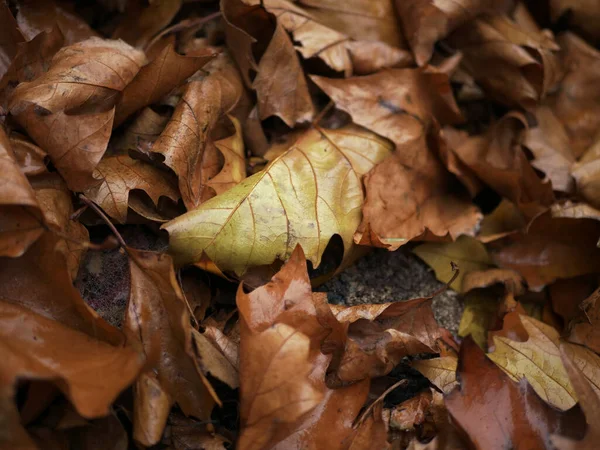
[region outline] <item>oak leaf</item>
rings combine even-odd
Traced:
[[[167,197],[176,203],[179,198],[179,194],[174,181],[169,176],[170,174],[160,170],[151,165],[125,155],[105,156],[94,169],[94,178],[100,180],[100,184],[85,191],[86,196],[103,208],[106,213],[120,223],[125,223],[127,218],[128,204],[130,191],[137,189],[144,191],[157,206],[160,197]]]
[[[197,208],[164,225],[170,235],[170,247],[176,261],[181,264],[200,261],[204,253],[222,271],[230,270],[241,276],[249,267],[273,263],[276,258],[287,259],[297,244],[301,245],[314,266],[318,267],[323,252],[334,233],[341,236],[347,251],[352,244],[352,236],[360,221],[363,198],[361,177],[390,152],[389,144],[372,133],[355,126],[348,126],[337,130],[313,129],[307,131],[283,154],[270,163],[264,170],[248,178],[230,190],[204,203]],[[224,245],[228,249],[235,245],[235,251],[222,251]]]
[[[509,2],[503,1],[477,0],[447,1],[415,0],[406,1],[396,0],[395,3],[408,41],[415,56],[416,61],[419,66],[425,65],[432,57],[435,43],[463,24],[471,21],[479,15],[485,12],[492,13],[506,10]]]
[[[519,449],[533,448],[550,449],[548,439],[549,433],[564,433],[577,436],[582,433],[580,415],[577,410],[561,413],[551,408],[542,401],[525,381],[518,384],[511,380],[505,373],[486,357],[483,351],[470,338],[466,338],[461,345],[457,374],[460,385],[445,397],[447,408],[457,426],[465,432],[476,449],[502,449],[511,444]]]

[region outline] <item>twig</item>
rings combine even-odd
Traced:
[[[387,389],[373,402],[367,407],[363,413],[355,423],[352,428],[356,429],[361,424],[372,410],[376,404],[382,401],[387,395],[398,387],[402,385],[407,384],[408,380],[404,379],[395,383]]]
[[[127,245],[125,241],[114,225],[101,209],[93,202],[84,195],[79,193],[79,199],[96,212],[110,228],[113,234],[119,243],[124,249]]]
[[[334,102],[330,100],[329,102],[324,109],[320,112],[319,113],[312,122],[312,126],[317,127],[319,123],[334,105]]]
[[[454,273],[452,277],[447,283],[432,294],[429,296],[432,298],[446,291],[456,279],[460,273],[460,270],[457,264],[451,261],[451,268]]]

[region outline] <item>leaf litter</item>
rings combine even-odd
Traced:
[[[563,0],[526,1],[358,0],[345,4],[330,0],[214,0],[194,2],[160,0],[34,1],[11,0],[0,3],[0,398],[0,448],[293,449],[550,449],[595,448],[600,426],[600,272],[599,65],[598,3]],[[442,298],[460,298],[462,318],[441,324]],[[425,264],[433,270],[440,290],[427,281]],[[389,250],[395,259],[378,257]]]

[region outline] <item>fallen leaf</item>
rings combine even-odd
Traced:
[[[494,351],[486,355],[506,372],[515,382],[525,378],[540,397],[551,405],[564,411],[574,406],[577,401],[576,396],[567,374],[560,361],[559,340],[558,332],[550,326],[524,315],[518,316],[529,337],[526,342],[519,342],[495,335],[493,340],[495,347]]]
[[[483,135],[472,137],[466,140],[459,146],[453,150],[463,163],[467,165],[481,180],[501,195],[515,204],[527,218],[531,219],[548,209],[554,200],[551,184],[544,181],[538,176],[528,161],[521,144],[522,135],[527,131],[527,122],[524,116],[518,113],[509,113],[503,117]]]
[[[545,173],[552,183],[553,190],[569,193],[573,193],[575,188],[573,178],[570,172],[571,167],[575,161],[570,145],[570,141],[562,124],[556,117],[550,108],[543,106],[536,109],[535,116],[538,126],[530,128],[526,131],[523,143],[534,155],[534,159],[531,163],[533,167]]]
[[[571,435],[577,435],[582,432],[580,415],[577,410],[562,413],[550,408],[540,399],[525,381],[518,384],[513,381],[485,355],[472,339],[466,338],[461,345],[457,375],[460,385],[445,397],[447,408],[457,426],[465,432],[476,449],[504,449],[508,444],[520,449],[533,448],[549,449],[548,436],[555,433],[567,433]]]
[[[576,2],[569,0],[550,0],[550,13],[552,21],[555,22],[566,16],[569,28],[575,28],[585,36],[593,41],[599,40],[600,36],[595,25],[600,17],[600,9],[597,0],[589,0]]]
[[[0,256],[19,257],[43,234],[43,217],[34,192],[28,180],[22,173],[16,160],[8,138],[3,128],[0,131],[0,172],[4,175],[0,187],[0,244]]]
[[[500,203],[491,213],[484,216],[479,231],[476,236],[478,240],[484,243],[488,243],[516,233],[525,229],[528,223],[523,215],[518,209],[515,204],[505,199],[503,199]]]
[[[100,184],[85,191],[85,195],[104,209],[106,213],[120,223],[125,223],[127,218],[128,202],[130,191],[137,189],[142,190],[149,196],[153,203],[158,206],[159,197],[166,197],[175,202],[180,198],[174,182],[167,173],[139,160],[135,160],[126,155],[116,155],[103,158],[94,169],[94,178],[100,180]]]
[[[41,174],[47,172],[46,161],[46,154],[41,148],[34,144],[23,136],[13,132],[9,137],[10,144],[16,161],[18,164],[22,173],[27,176],[32,176]]]
[[[426,390],[419,393],[415,396],[390,409],[389,426],[396,429],[403,431],[411,430],[424,422],[426,413],[432,402],[432,396],[430,390]]]
[[[113,106],[119,94],[138,72],[145,58],[143,54],[122,42],[92,38],[62,49],[54,56],[49,71],[29,83],[21,83],[14,91],[9,105],[10,111],[36,142],[49,156],[71,189],[84,189],[92,182],[91,174],[106,150],[114,115]]]
[[[425,65],[432,57],[435,43],[463,24],[470,22],[476,17],[484,12],[488,13],[501,12],[505,11],[509,2],[503,1],[498,2],[487,0],[438,1],[424,0],[416,0],[404,1],[400,0],[395,2],[406,35],[419,66]]]
[[[369,415],[358,427],[355,434],[347,441],[350,443],[348,450],[366,450],[374,448],[385,450],[391,448],[387,440],[388,426],[383,419],[382,403],[378,403],[371,411]]]
[[[467,294],[464,300],[464,308],[458,330],[458,336],[465,337],[470,336],[477,345],[484,350],[487,349],[488,337],[488,331],[496,324],[500,307],[500,299],[496,296],[488,292],[482,291],[474,291]]]
[[[567,339],[571,342],[583,345],[600,354],[600,331],[597,325],[600,319],[600,302],[598,302],[599,292],[600,291],[596,290],[581,302],[577,304],[579,311],[578,317],[574,318],[568,327],[569,334]],[[573,297],[571,296],[571,302]]]
[[[137,2],[127,2],[128,7],[118,25],[112,35],[112,39],[121,39],[133,46],[139,48],[145,47],[152,37],[168,25],[169,25],[182,6],[182,0],[154,0],[145,7],[141,4]]]
[[[551,435],[551,441],[558,450],[573,450],[577,449],[590,450],[595,448],[600,437],[600,431],[598,427],[596,419],[600,413],[600,401],[597,390],[595,390],[590,382],[561,346],[561,355],[563,363],[575,390],[580,401],[580,405],[584,413],[588,428],[584,438],[581,440],[576,440],[563,436],[561,436],[557,433]]]
[[[220,119],[230,120],[224,116],[235,108],[243,94],[243,86],[235,69],[228,60],[215,60],[224,66],[222,70],[216,70],[203,79],[189,82],[181,99],[171,119],[159,137],[152,146],[151,151],[164,155],[166,164],[178,175],[180,192],[185,205],[190,210],[211,198],[213,194],[207,187],[208,180],[219,173],[218,151],[213,140]]]
[[[154,59],[144,66],[140,70],[133,80],[126,86],[116,108],[114,125],[118,126],[133,113],[148,105],[155,103],[175,88],[180,85],[189,77],[201,68],[215,56],[213,52],[207,49],[204,55],[185,56],[177,53],[172,44],[166,43],[158,52]],[[177,2],[160,1],[151,3],[153,5],[176,4]]]
[[[423,243],[412,251],[434,269],[437,279],[444,283],[449,282],[453,276],[452,262],[457,265],[460,271],[452,286],[456,291],[461,292],[465,291],[463,284],[463,280],[466,274],[473,271],[480,271],[489,269],[493,267],[493,263],[484,245],[472,238],[465,236],[461,236],[455,242],[445,243]]]
[[[584,154],[577,163],[572,166],[572,175],[575,180],[578,194],[588,203],[596,208],[600,207],[600,189],[598,180],[600,173],[600,142],[595,142]]]
[[[395,47],[384,42],[372,40],[356,40],[347,35],[321,23],[307,11],[286,0],[269,0],[264,3],[265,8],[277,17],[278,22],[293,36],[296,48],[306,60],[315,57],[320,59],[336,71],[343,72],[346,77],[355,74],[368,74],[387,67],[401,67],[408,66],[412,61],[412,56],[404,50]]]
[[[526,291],[523,278],[515,271],[508,269],[487,269],[489,270],[473,271],[466,273],[463,279],[462,288],[464,292],[468,292],[474,289],[486,288],[498,284],[504,285],[506,291],[507,291],[514,295],[523,295]]]
[[[0,19],[5,26],[3,26],[0,32],[0,79],[3,78],[9,67],[13,58],[17,55],[18,49],[18,44],[26,40],[19,29],[16,21],[12,14],[8,4],[4,3],[0,7]]]
[[[170,236],[170,247],[178,264],[200,261],[203,253],[222,271],[232,270],[239,276],[250,267],[273,263],[276,258],[287,259],[297,244],[302,245],[308,259],[317,267],[327,244],[335,233],[341,236],[347,251],[352,244],[352,236],[360,221],[360,209],[363,199],[361,177],[390,152],[389,144],[372,133],[355,126],[348,126],[337,130],[309,129],[282,155],[270,163],[266,169],[248,178],[230,190],[204,203],[194,210],[164,225]],[[233,252],[220,250],[224,244],[229,249],[234,241],[236,245]]]
[[[187,310],[179,287],[176,281],[171,258],[167,255],[128,249],[131,282],[129,302],[123,327],[128,339],[142,350],[147,357],[146,368],[155,370],[161,387],[180,407],[184,413],[204,420],[209,417],[215,401],[211,387],[198,368],[192,348],[192,331]]]
[[[213,177],[207,182],[207,186],[210,188],[218,195],[230,189],[241,182],[246,176],[246,166],[244,142],[242,134],[242,129],[238,120],[232,116],[228,116],[235,129],[235,133],[228,137],[215,142],[214,145],[221,153],[224,159],[223,167],[219,173]]]
[[[511,106],[519,106],[532,110],[542,98],[560,81],[561,75],[558,53],[559,47],[550,32],[528,30],[504,15],[483,15],[459,28],[448,37],[447,42],[463,55],[462,64],[466,70],[491,98],[499,102]]]
[[[443,392],[447,394],[457,385],[456,376],[456,370],[458,361],[456,356],[442,356],[442,357],[430,359],[423,359],[412,362],[411,366],[417,370],[422,374],[434,385]]]
[[[227,438],[210,431],[210,424],[203,427],[203,423],[195,421],[190,418],[186,418],[180,415],[172,414],[169,419],[171,435],[171,440],[174,450],[188,450],[198,448],[202,450],[225,450],[231,442]]]
[[[558,119],[563,125],[570,140],[573,153],[575,157],[581,156],[594,141],[600,122],[598,113],[600,109],[600,99],[591,87],[595,85],[600,64],[600,53],[573,33],[566,32],[560,35],[558,41],[561,48],[561,61],[566,73],[555,94],[548,98],[548,104]]]
[[[517,233],[495,242],[490,254],[495,263],[500,267],[512,269],[521,274],[528,284],[531,290],[540,290],[543,286],[561,278],[569,278],[590,273],[595,273],[600,250],[595,246],[600,234],[600,223],[594,220],[586,219],[574,219],[552,218],[546,213],[534,221],[530,226],[527,233]]]
[[[31,40],[44,31],[49,32],[56,24],[65,38],[65,45],[71,45],[89,38],[100,36],[84,20],[71,10],[63,3],[59,4],[52,0],[26,0],[19,3],[17,7],[17,14],[16,18],[19,28],[27,40]]]
[[[136,442],[145,446],[152,446],[160,442],[172,406],[173,400],[169,395],[162,387],[155,373],[151,372],[144,372],[139,376],[134,385],[133,428],[133,437]]]
[[[239,378],[237,364],[234,366],[226,356],[202,333],[193,330],[192,333],[195,351],[196,350],[199,367],[206,376],[210,375],[225,383],[233,389],[239,388]]]
[[[163,131],[170,119],[169,115],[162,115],[156,112],[151,107],[144,107],[124,130],[122,135],[114,140],[114,147],[121,151],[133,150],[148,154],[153,144]]]
[[[0,326],[0,344],[5,364],[1,368],[4,392],[8,386],[14,386],[18,379],[25,379],[29,378],[54,380],[57,386],[74,405],[82,416],[89,418],[102,416],[108,413],[111,404],[120,392],[126,388],[136,377],[143,361],[139,354],[130,347],[114,346],[34,312],[19,304],[7,302],[4,295],[0,304],[2,326]]]

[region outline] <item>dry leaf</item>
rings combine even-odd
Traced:
[[[201,68],[216,55],[208,49],[202,55],[184,56],[177,53],[172,44],[166,43],[157,53],[153,60],[141,68],[138,74],[124,90],[116,109],[114,125],[119,125],[129,116],[143,107],[155,103],[175,88],[180,85],[189,77]],[[151,4],[153,5],[177,2],[159,1]]]
[[[39,175],[43,173],[47,172],[46,161],[47,154],[39,147],[17,133],[12,133],[9,138],[13,153],[22,173],[27,176]]]
[[[232,363],[222,351],[207,337],[202,333],[193,330],[192,333],[195,351],[197,355],[198,363],[202,371],[206,376],[211,375],[216,378],[225,383],[233,389],[239,388],[239,382],[238,367]]]
[[[550,13],[553,23],[565,17],[570,28],[575,28],[593,41],[597,41],[600,37],[596,25],[600,17],[600,5],[597,0],[585,0],[581,1],[565,0],[550,0]]]
[[[481,243],[474,239],[466,236],[461,236],[456,242],[446,243],[425,243],[415,248],[413,252],[434,269],[437,279],[444,283],[449,282],[453,276],[453,268],[451,263],[455,263],[458,267],[460,271],[452,286],[456,291],[460,292],[467,291],[463,286],[463,279],[468,272],[486,270],[492,267],[493,263],[485,248]]]
[[[464,292],[468,292],[474,289],[486,288],[498,284],[504,285],[506,291],[511,293],[513,295],[523,295],[526,291],[523,278],[515,271],[508,269],[486,269],[488,270],[476,271],[471,271],[465,274],[463,279],[462,288]]]
[[[71,189],[83,189],[93,182],[91,174],[106,150],[114,116],[114,106],[119,94],[134,77],[144,62],[144,55],[120,41],[112,41],[92,38],[86,41],[61,49],[54,57],[48,71],[30,83],[22,83],[15,89],[9,106],[12,114],[42,149],[46,152]]]
[[[463,54],[462,63],[466,70],[483,89],[495,100],[509,106],[519,106],[532,110],[557,83],[562,75],[557,52],[559,48],[550,32],[527,29],[503,15],[484,15],[462,26],[448,37],[447,42]]]
[[[552,409],[542,401],[525,381],[518,384],[513,381],[499,368],[494,365],[477,346],[472,339],[466,337],[461,346],[457,372],[460,385],[445,398],[447,408],[455,422],[468,436],[474,447],[478,449],[503,449],[510,445],[520,449],[536,448],[550,449],[548,439],[549,433],[565,433],[576,435],[581,432],[581,418],[577,411],[562,413]]]
[[[594,141],[600,122],[600,99],[593,87],[597,82],[597,76],[600,65],[600,53],[574,34],[570,33],[565,33],[559,36],[558,42],[561,48],[561,60],[566,72],[559,87],[554,95],[548,98],[548,103],[559,121],[563,124],[570,139],[573,153],[575,157],[579,157]]]
[[[515,204],[505,199],[503,199],[500,203],[491,213],[484,216],[477,237],[478,240],[484,243],[488,243],[516,233],[526,228],[528,222]]]
[[[467,294],[464,300],[464,307],[459,326],[458,333],[459,337],[465,337],[470,336],[481,349],[487,349],[488,337],[488,330],[496,325],[501,305],[498,297],[489,292],[483,291],[474,291]]]
[[[227,59],[218,59],[214,65],[215,70],[203,79],[191,81],[187,86],[183,96],[178,104],[170,121],[152,147],[151,151],[164,155],[166,165],[173,169],[179,179],[179,187],[184,203],[190,211],[213,196],[212,189],[208,189],[207,184],[210,179],[219,173],[218,152],[214,142],[214,134],[221,119],[235,108],[243,94],[243,87],[236,70]],[[234,134],[235,146],[239,145]]]
[[[425,421],[425,416],[431,404],[432,400],[431,391],[428,389],[405,401],[400,404],[393,407],[390,411],[389,426],[402,431],[410,430],[421,424]],[[456,367],[456,358],[454,364]]]
[[[599,295],[599,291],[595,290],[591,295],[578,304],[579,313],[579,317],[573,319],[569,326],[569,333],[568,340],[575,343],[583,345],[599,354],[600,352],[600,329],[597,324],[600,320],[600,302],[598,302]],[[571,291],[571,303],[574,296]]]
[[[125,223],[127,218],[128,203],[130,191],[137,189],[142,190],[149,196],[153,203],[158,206],[159,197],[166,197],[177,203],[179,194],[174,182],[169,174],[139,160],[135,160],[126,155],[118,155],[116,156],[108,156],[102,159],[94,170],[94,178],[100,181],[98,185],[85,191],[85,195],[103,208],[106,213],[120,223]]]
[[[265,8],[277,17],[278,22],[293,36],[297,49],[305,59],[316,57],[320,59],[336,71],[343,72],[346,77],[355,74],[368,74],[387,67],[406,67],[412,62],[412,56],[404,50],[395,47],[384,42],[372,40],[356,40],[347,35],[321,23],[307,11],[286,0],[269,0],[264,3]]]
[[[596,245],[600,231],[600,223],[594,220],[586,219],[575,219],[553,218],[546,214],[534,221],[530,226],[527,233],[518,233],[509,236],[500,241],[496,241],[490,254],[495,263],[501,267],[514,270],[522,275],[532,290],[539,290],[545,285],[561,278],[568,278],[596,272],[598,259],[600,252]]]
[[[596,208],[600,207],[600,191],[598,178],[600,174],[600,142],[595,142],[585,154],[580,158],[579,162],[575,163],[572,168],[572,175],[575,180],[577,187],[577,192],[583,199]]]
[[[440,1],[422,0],[397,0],[395,3],[406,35],[419,66],[425,65],[432,57],[435,43],[463,24],[470,22],[479,15],[485,12],[501,12],[506,10],[509,2],[505,1],[481,0],[464,0],[460,1],[444,0]]]
[[[352,236],[360,221],[360,210],[363,200],[361,177],[390,152],[389,144],[372,133],[355,126],[348,126],[337,130],[309,129],[282,155],[270,163],[266,169],[248,178],[230,190],[204,203],[194,210],[164,225],[170,235],[170,247],[178,264],[201,261],[203,253],[222,271],[232,271],[241,276],[249,267],[273,263],[276,258],[287,259],[297,244],[301,244],[308,258],[317,268],[326,245],[335,233],[341,236],[347,251],[352,244]],[[229,250],[235,242],[235,251],[222,251],[225,245]]]
[[[26,40],[21,33],[8,5],[5,3],[0,4],[0,20],[4,25],[0,32],[0,79],[4,76],[11,64],[11,62],[18,52],[18,44]]]
[[[457,383],[456,379],[457,357],[455,356],[445,356],[437,358],[417,360],[410,365],[424,375],[432,384],[445,393],[449,393]]]
[[[167,255],[128,249],[131,281],[129,302],[123,327],[129,339],[143,351],[147,358],[147,367],[156,371],[158,381],[163,390],[177,403],[186,415],[192,415],[204,420],[209,417],[214,404],[212,389],[197,366],[192,348],[192,330],[188,314],[181,291],[176,281],[171,258]]]
[[[22,255],[30,245],[34,243],[43,233],[43,217],[34,192],[27,178],[22,174],[5,131],[1,127],[0,132],[0,171],[3,175],[0,184],[0,256],[18,257]]]
[[[134,386],[133,427],[133,437],[135,441],[144,446],[151,446],[160,442],[172,406],[173,400],[169,395],[162,387],[154,372],[143,372],[136,381]]]

